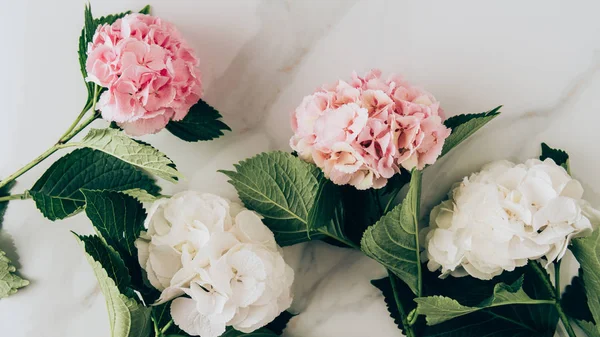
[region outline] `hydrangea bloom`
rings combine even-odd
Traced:
[[[442,275],[462,276],[467,275],[486,280],[500,274],[505,270],[510,271],[526,264],[528,260],[535,260],[544,257],[549,264],[562,258],[572,238],[588,235],[592,230],[592,224],[600,223],[600,213],[582,199],[583,189],[578,181],[570,177],[566,170],[549,159],[543,161],[532,159],[517,165],[507,161],[494,162],[483,167],[482,171],[473,174],[454,187],[446,200],[432,210],[430,218],[430,226],[420,233],[424,238],[428,268],[432,271],[441,269]]]
[[[86,64],[88,80],[108,89],[101,95],[98,106],[104,119],[117,122],[128,134],[141,135],[156,132],[164,128],[170,120],[180,120],[186,116],[190,108],[200,99],[202,92],[200,74],[198,67],[199,61],[176,28],[171,24],[153,16],[141,14],[129,14],[110,25],[106,24],[99,26],[88,48],[88,56]]]
[[[303,160],[316,163],[333,182],[340,185],[349,184],[359,189],[380,188],[402,167],[410,170],[414,167],[421,169],[426,165],[434,163],[440,154],[445,140],[451,131],[443,125],[444,114],[438,103],[431,94],[410,85],[397,76],[393,76],[386,80],[381,79],[381,71],[375,70],[362,77],[354,73],[350,82],[340,80],[335,85],[324,86],[311,95],[305,97],[299,107],[292,113],[291,122],[294,135],[291,139],[290,144]]]
[[[162,199],[154,203],[148,214],[146,225],[148,229],[136,242],[140,263],[147,273],[150,283],[162,292],[158,304],[175,298],[171,306],[172,318],[179,327],[190,335],[205,337],[217,337],[224,333],[227,325],[240,331],[249,333],[269,323],[292,304],[290,291],[294,276],[293,270],[286,264],[272,233],[255,213],[216,195],[191,192],[182,192],[169,199]]]

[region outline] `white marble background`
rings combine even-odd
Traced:
[[[583,181],[588,200],[600,207],[599,151],[600,135],[600,1],[519,0],[491,1],[469,0],[440,1],[346,0],[154,0],[153,13],[176,23],[201,57],[207,101],[220,109],[234,132],[215,142],[184,144],[166,132],[145,139],[172,157],[187,179],[175,186],[165,186],[166,193],[193,188],[234,197],[235,192],[215,170],[229,167],[241,159],[266,150],[286,149],[290,134],[288,114],[304,96],[322,83],[348,77],[352,70],[363,72],[377,66],[387,73],[398,72],[434,93],[450,115],[467,112],[481,112],[504,103],[503,115],[425,173],[424,195],[428,206],[440,199],[452,182],[490,160],[505,158],[521,160],[537,155],[541,140],[570,152],[573,173]],[[0,79],[0,177],[12,172],[51,145],[76,116],[85,98],[76,52],[84,5],[83,0],[4,0],[0,2],[0,30],[2,75]],[[0,243],[19,263],[21,272],[32,284],[14,296],[0,301],[0,334],[15,337],[106,337],[109,333],[104,301],[93,275],[70,231],[90,233],[90,225],[83,215],[55,223],[43,219],[31,201],[11,202]],[[295,308],[303,312],[291,322],[285,336],[354,337],[374,336],[389,337],[401,335],[387,315],[383,300],[368,280],[384,275],[380,267],[358,253],[317,243],[286,248],[286,256],[297,272]],[[92,3],[95,15],[142,8],[146,0],[97,0]],[[50,163],[46,163],[22,178],[14,192],[29,188]]]

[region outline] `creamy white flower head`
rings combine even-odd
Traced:
[[[148,230],[136,241],[140,262],[153,286],[162,291],[158,304],[176,298],[172,303],[171,312],[174,322],[188,334],[203,337],[216,337],[224,333],[226,326],[232,326],[242,332],[249,333],[269,323],[291,305],[292,297],[290,291],[294,276],[293,270],[285,263],[280,247],[276,244],[273,233],[264,225],[257,214],[223,198],[210,194],[202,194],[194,192],[184,192],[167,199],[159,200],[152,206],[147,219]]]
[[[549,263],[562,259],[572,238],[588,235],[600,221],[599,213],[582,199],[583,189],[580,183],[569,175],[566,170],[549,159],[543,161],[532,159],[517,165],[507,161],[497,161],[483,167],[482,171],[474,174],[455,185],[449,194],[449,199],[434,208],[430,217],[430,226],[421,232],[425,243],[424,257],[428,262],[428,267],[432,272],[441,268],[442,278],[448,275],[459,276],[469,275],[486,280],[500,274],[505,270],[509,271],[526,264],[528,260],[536,260],[544,257]]]

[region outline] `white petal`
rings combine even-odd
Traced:
[[[171,315],[175,324],[189,335],[205,337],[217,337],[221,335],[225,332],[225,323],[217,323],[210,320],[207,316],[203,315],[196,310],[195,302],[193,300],[186,298],[177,298],[172,302],[171,309]]]

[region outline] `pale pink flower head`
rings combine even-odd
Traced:
[[[186,116],[190,109],[202,96],[201,76],[198,68],[199,62],[194,53],[173,25],[156,17],[137,13],[127,15],[110,25],[106,24],[98,27],[92,41],[88,47],[88,57],[86,62],[87,80],[108,89],[99,97],[98,106],[104,119],[116,122],[129,134],[137,136],[161,131],[172,120],[181,120]]]
[[[291,114],[291,122],[294,135],[290,142],[291,147],[298,152],[299,157],[320,167],[328,178],[338,185],[350,184],[359,189],[380,188],[403,167],[409,170],[415,167],[421,169],[435,162],[441,153],[444,142],[451,130],[443,125],[444,113],[433,95],[417,87],[412,86],[398,76],[392,76],[387,79],[383,79],[379,70],[374,70],[361,77],[354,73],[349,82],[341,80],[331,85],[324,85],[311,95],[305,97],[300,106]]]

